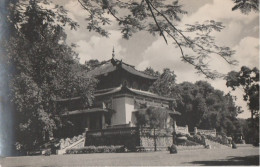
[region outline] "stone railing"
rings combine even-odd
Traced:
[[[210,130],[197,129],[195,126],[194,130],[194,134],[195,134],[199,133],[203,135],[207,135],[216,136],[216,129]]]
[[[84,133],[81,135],[75,136],[72,138],[61,139],[59,142],[59,146],[60,146],[59,150],[56,151],[58,155],[59,154],[65,154],[66,150],[72,148],[80,148],[84,147],[85,143],[85,133]]]
[[[95,146],[110,145],[123,145],[127,147],[129,149],[133,149],[138,147],[143,148],[143,147],[148,148],[149,147],[154,148],[155,143],[155,141],[157,146],[165,149],[172,144],[172,131],[171,131],[164,129],[155,129],[155,130],[148,127],[141,127],[143,128],[135,127],[127,127],[123,128],[111,128],[98,130],[94,130],[86,131],[86,146],[95,145]]]
[[[85,136],[83,133],[82,135],[76,136],[75,136],[72,138],[60,139],[59,145],[60,143],[60,149],[63,149],[67,147],[76,142],[85,137]]]
[[[176,133],[189,134],[189,132],[188,125],[184,126],[186,127],[176,126]]]
[[[136,127],[129,127],[121,128],[117,127],[119,128],[110,128],[98,130],[91,130],[86,132],[86,136],[99,136],[114,135],[129,134],[133,134],[137,132],[138,128]]]
[[[121,128],[132,127],[132,123],[130,122],[127,124],[122,124],[114,125],[110,125],[106,126],[107,129],[116,128]]]

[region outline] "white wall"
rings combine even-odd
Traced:
[[[132,113],[134,110],[134,102],[133,98],[125,97],[121,97],[119,98],[114,98],[112,102],[112,108],[116,111],[112,116],[111,125],[126,124],[127,124],[131,121]]]
[[[132,113],[134,110],[134,99],[133,98],[125,97],[125,109],[126,115],[125,113],[126,117],[126,124],[130,122],[132,119]]]
[[[115,111],[115,112],[112,116],[111,125],[124,124],[125,124],[125,98],[123,97],[121,98],[116,98],[112,100],[112,107]]]

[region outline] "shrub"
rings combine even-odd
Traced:
[[[191,141],[199,144],[204,145],[205,143],[203,136],[197,134],[192,136],[187,136],[187,139]]]
[[[234,141],[232,141],[232,147],[233,149],[237,149],[237,147]]]
[[[180,146],[196,146],[201,145],[197,143],[189,140],[184,140],[186,141],[181,140],[183,141],[177,141],[177,145]]]
[[[229,145],[226,141],[228,140],[226,136],[222,136],[218,135],[218,136],[205,135],[206,138],[215,142],[225,145]]]
[[[187,135],[187,134],[179,132],[179,133],[176,134],[176,137],[182,137]]]
[[[171,145],[171,147],[169,147],[170,154],[176,154],[177,152],[177,147],[175,145]]]
[[[74,148],[66,150],[66,154],[81,154],[98,153],[115,153],[124,152],[125,150],[124,146],[115,146],[111,145],[113,146],[89,146],[81,148]]]

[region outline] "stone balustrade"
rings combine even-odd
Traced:
[[[85,136],[84,134],[76,136],[75,136],[72,138],[60,139],[59,143],[60,147],[60,149],[63,149],[67,147],[80,140],[86,137]]]
[[[210,130],[197,129],[195,126],[194,130],[194,134],[195,134],[199,133],[203,135],[207,135],[216,136],[216,129]]]
[[[186,127],[176,126],[176,133],[189,134],[189,132],[188,125],[184,126]]]

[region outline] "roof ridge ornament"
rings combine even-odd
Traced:
[[[113,66],[116,66],[116,62],[114,58],[115,56],[114,46],[113,45],[112,56],[111,62]]]

